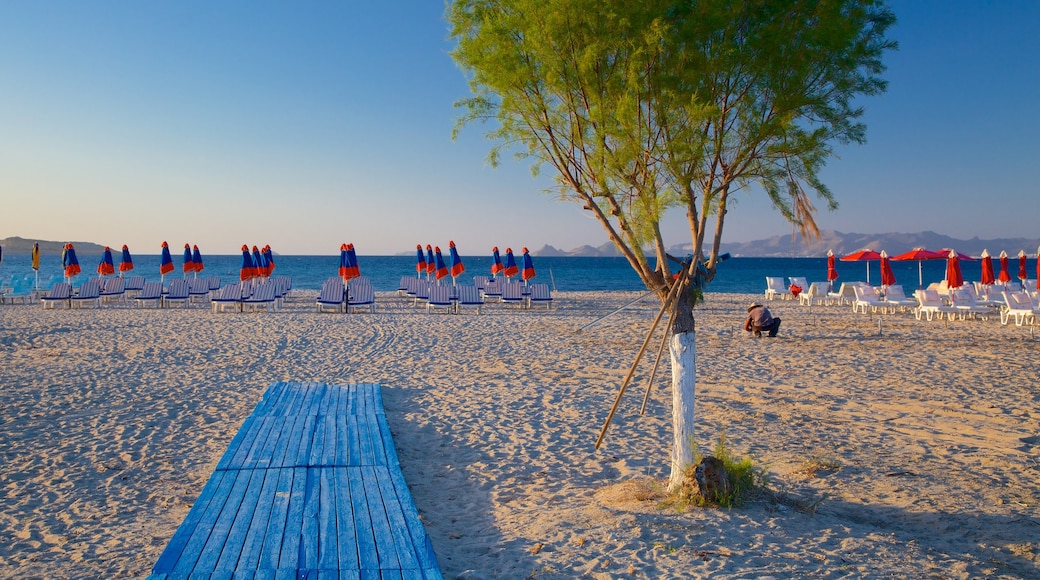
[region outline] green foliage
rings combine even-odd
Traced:
[[[713,456],[723,462],[728,478],[728,488],[723,492],[706,499],[700,494],[695,475],[696,466],[705,458],[698,446],[694,443],[694,463],[685,469],[685,481],[672,497],[667,500],[665,504],[683,508],[690,506],[699,506],[738,507],[767,488],[768,478],[764,470],[756,466],[750,456],[735,457],[728,445],[725,433],[723,431],[714,447]]]

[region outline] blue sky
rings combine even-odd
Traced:
[[[607,242],[603,229],[577,207],[544,194],[547,178],[532,179],[528,164],[507,158],[498,169],[486,165],[485,128],[472,126],[453,142],[454,102],[470,95],[462,74],[448,56],[450,45],[441,2],[386,0],[375,2],[0,2],[0,236],[91,241],[155,254],[164,239],[174,247],[193,242],[209,254],[235,253],[241,244],[268,244],[282,254],[336,254],[341,242],[353,242],[363,255],[405,253],[417,243],[446,245],[453,238],[463,254],[485,254],[492,245],[570,248]],[[934,231],[960,238],[1040,237],[1036,136],[1040,133],[1040,3],[1029,1],[899,1],[891,3],[900,21],[891,33],[901,47],[887,57],[889,92],[865,101],[868,144],[842,149],[823,174],[842,208],[817,216],[823,229],[867,233]],[[728,214],[723,241],[745,241],[792,232],[757,192],[748,192]],[[666,223],[666,244],[689,243],[681,214]]]

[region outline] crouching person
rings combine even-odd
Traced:
[[[751,304],[748,308],[748,317],[744,326],[745,331],[752,332],[755,337],[761,337],[763,332],[767,332],[770,337],[776,336],[782,320],[778,317],[773,317],[768,309],[764,306],[756,302]]]

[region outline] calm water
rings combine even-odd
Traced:
[[[605,290],[641,291],[646,289],[626,261],[621,258],[541,257],[533,259],[537,275],[535,281],[545,282],[560,291]],[[757,293],[765,290],[765,276],[803,276],[810,282],[826,280],[826,258],[733,258],[720,264],[717,277],[708,288],[709,292],[732,293]],[[275,273],[292,276],[294,288],[317,291],[326,278],[338,275],[339,254],[327,256],[277,256]],[[377,291],[397,290],[401,276],[415,274],[415,258],[411,256],[362,256],[358,257],[361,273],[372,279]],[[242,256],[204,256],[204,276],[221,276],[223,281],[237,280]],[[880,284],[879,262],[837,262],[839,281],[867,281],[868,263],[870,283]],[[0,267],[0,279],[9,284],[12,277],[33,276],[29,255],[4,255]],[[60,279],[62,271],[60,255],[41,255],[40,284],[43,288]],[[908,291],[918,287],[918,266],[916,262],[891,262],[896,278]],[[491,256],[463,256],[466,271],[459,279],[470,284],[474,275],[488,275],[492,261]],[[149,280],[159,280],[159,255],[134,256],[135,274],[144,276]],[[945,260],[923,261],[923,284],[940,281],[945,278]],[[80,282],[95,271],[101,255],[77,254],[83,273],[73,282]],[[965,280],[978,280],[981,268],[980,262],[962,262]],[[179,257],[173,257],[177,270],[165,278],[181,277]],[[1017,275],[1017,263],[1011,276]],[[120,256],[115,253],[116,267]]]

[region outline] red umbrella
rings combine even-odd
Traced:
[[[838,273],[836,269],[836,260],[834,255],[832,251],[828,249],[827,256],[827,279],[830,284],[831,289],[833,290],[833,281],[838,280]]]
[[[880,254],[869,249],[864,249],[848,255],[841,258],[842,261],[867,261],[866,279],[868,286],[870,282],[869,269],[869,261],[882,259]]]
[[[1020,250],[1019,257],[1019,269],[1018,278],[1023,281],[1028,278],[1027,267],[1027,257],[1024,251]]]
[[[896,280],[890,264],[890,260],[886,252],[882,251],[880,255],[881,257],[880,266],[882,286],[888,287],[896,284]]]
[[[1009,260],[1006,251],[1002,251],[999,258],[1000,266],[1000,271],[998,279],[1002,284],[1006,285],[1011,280],[1009,272]]]
[[[923,288],[923,273],[922,262],[926,260],[946,259],[947,253],[936,252],[927,250],[919,247],[910,251],[890,258],[895,261],[917,261],[919,266],[919,287]]]
[[[949,257],[947,263],[946,275],[947,287],[950,288],[958,288],[963,286],[964,282],[960,266],[960,259],[958,253],[950,249]]]
[[[993,263],[992,259],[987,250],[984,249],[981,255],[982,260],[981,267],[980,283],[984,285],[990,285],[994,284],[995,280]]]
[[[958,259],[962,261],[976,261],[976,258],[970,256],[966,254],[960,252],[956,252]],[[944,248],[939,251],[943,257],[948,257],[949,253],[954,250],[948,248]]]

